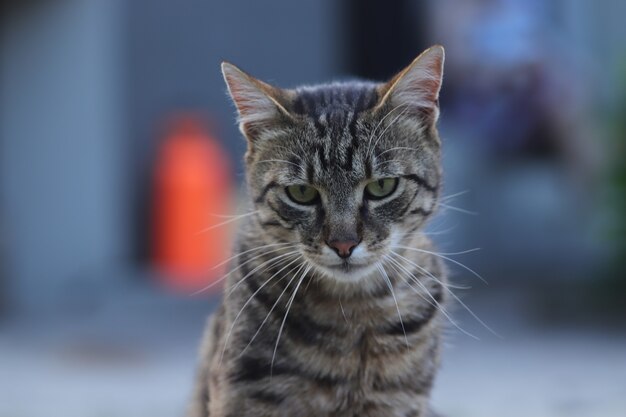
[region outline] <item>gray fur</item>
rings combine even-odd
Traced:
[[[240,116],[241,129],[248,140],[247,177],[253,214],[240,228],[231,271],[227,278],[223,304],[208,324],[190,417],[279,416],[429,417],[428,399],[439,361],[441,318],[446,293],[445,274],[438,258],[421,250],[432,251],[431,243],[418,231],[435,210],[441,182],[440,143],[435,126],[444,50],[435,46],[386,84],[350,82],[284,90],[269,86],[226,64],[223,71]],[[397,189],[382,200],[367,199],[363,189],[370,180],[398,177]],[[303,206],[290,199],[284,187],[298,184],[313,186],[319,191],[319,201]],[[352,239],[360,243],[350,258],[342,260],[329,249],[328,241]]]

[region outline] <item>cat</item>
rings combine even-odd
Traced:
[[[196,388],[190,411],[190,417],[313,417],[430,417],[429,396],[439,362],[447,275],[429,240],[420,230],[436,210],[442,178],[440,142],[437,126],[445,49],[434,45],[386,83],[360,82],[334,83],[283,90],[256,79],[226,61],[221,69],[238,114],[240,131],[247,140],[246,173],[252,209],[240,227],[222,304],[210,319],[202,347]]]

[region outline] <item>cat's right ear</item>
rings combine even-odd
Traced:
[[[398,108],[410,114],[414,114],[429,122],[436,122],[439,114],[439,93],[441,88],[445,55],[444,48],[439,44],[428,49],[418,56],[413,62],[380,88],[381,99],[376,108],[381,108],[388,104],[394,109]]]
[[[256,79],[228,62],[222,62],[221,69],[230,95],[238,111],[238,120],[240,130],[252,145],[263,132],[271,130],[281,122],[292,117],[284,105],[288,102],[287,94],[285,91]]]

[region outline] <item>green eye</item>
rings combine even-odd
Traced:
[[[306,185],[294,185],[286,187],[287,195],[295,202],[301,204],[312,204],[316,202],[319,196],[319,192],[314,188],[310,186]]]
[[[381,199],[388,196],[394,192],[397,186],[398,182],[398,178],[383,178],[371,182],[366,185],[365,190],[366,197],[374,200]]]

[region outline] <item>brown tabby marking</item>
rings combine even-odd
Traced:
[[[436,46],[426,51],[390,81],[383,84],[357,82],[282,90],[255,79],[228,63],[223,64],[224,77],[239,113],[240,129],[249,142],[246,163],[252,210],[240,229],[231,271],[227,276],[223,303],[210,321],[203,346],[191,417],[279,416],[430,417],[428,402],[439,360],[441,324],[447,290],[445,272],[420,228],[436,209],[441,181],[440,146],[436,125],[444,56],[443,48]]]

